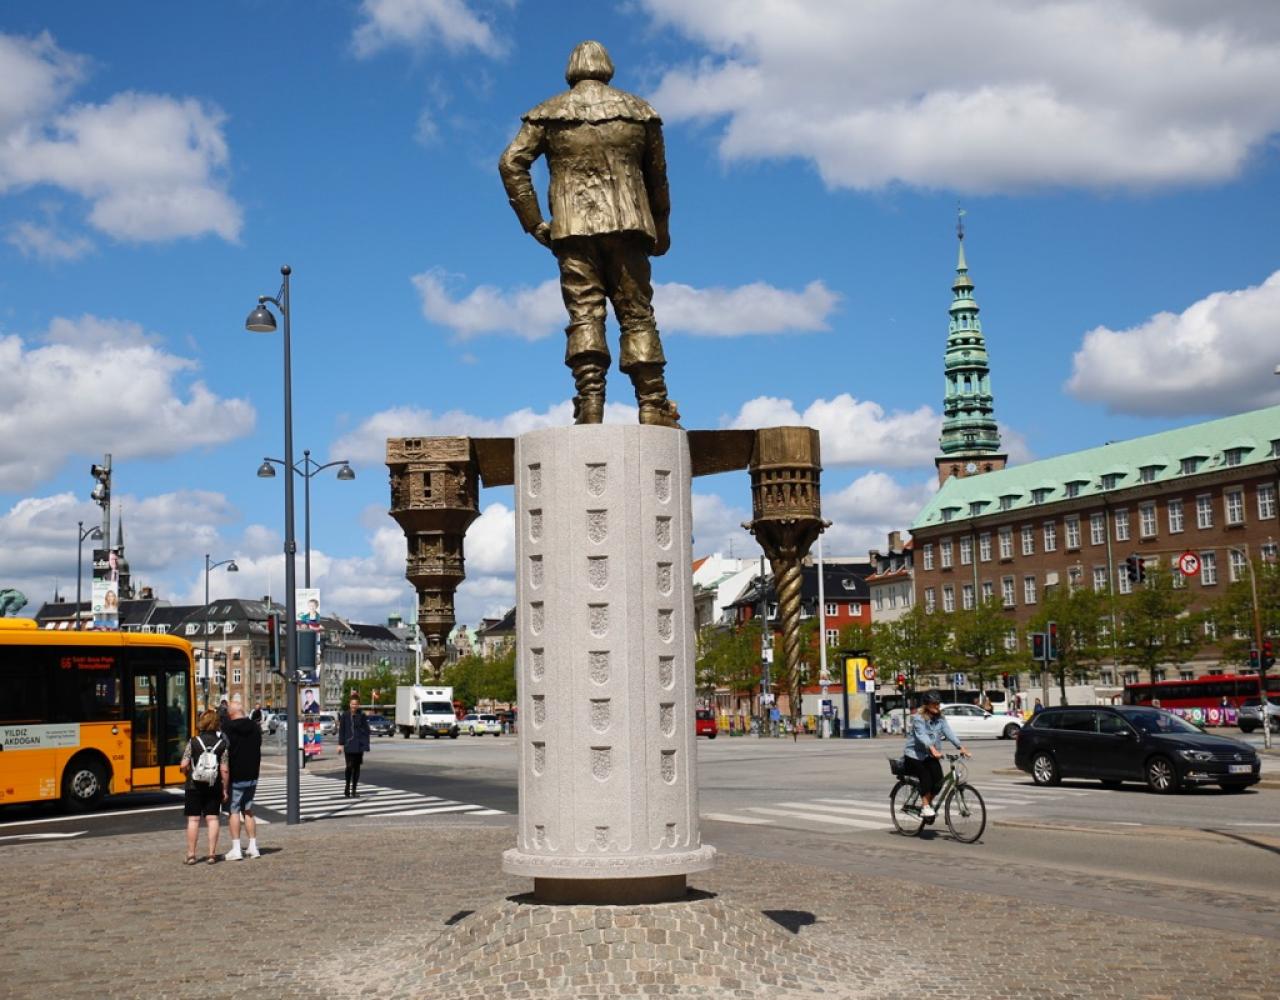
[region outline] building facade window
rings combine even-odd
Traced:
[[[980,534],[979,539],[979,557],[981,562],[990,562],[992,558],[992,551],[991,536],[990,532],[985,532]]]
[[[852,617],[861,617],[862,613],[862,604],[858,602],[851,602],[848,606],[849,615]]]
[[[1217,641],[1218,634],[1216,622],[1211,619],[1205,619],[1203,622],[1203,634],[1209,641]]]
[[[1043,543],[1045,552],[1054,552],[1057,548],[1057,530],[1056,523],[1052,522],[1048,522],[1043,525]]]
[[[1117,571],[1118,593],[1124,596],[1132,592],[1132,584],[1129,578],[1127,567],[1119,567]]]
[[[1203,586],[1208,586],[1215,585],[1217,581],[1216,552],[1211,551],[1206,552],[1202,552],[1200,556],[1201,560],[1200,578]]]
[[[1157,512],[1155,503],[1146,503],[1141,505],[1139,509],[1140,527],[1140,534],[1142,538],[1154,538],[1157,534]]]
[[[954,586],[949,584],[942,587],[942,604],[944,612],[954,612],[955,608],[955,603]]]
[[[1002,592],[1002,603],[1004,607],[1009,608],[1015,607],[1016,603],[1015,596],[1015,585],[1013,576],[1007,576],[1002,578],[1001,582]]]
[[[1196,509],[1197,527],[1200,529],[1208,529],[1213,527],[1213,508],[1211,495],[1205,494],[1196,497]]]
[[[1182,459],[1180,463],[1180,473],[1183,475],[1191,475],[1197,472],[1201,462],[1201,458],[1196,457]]]
[[[237,686],[242,684],[243,677],[242,676],[242,670],[239,666],[232,669],[232,684]]]
[[[1236,549],[1228,549],[1229,565],[1229,581],[1234,583],[1244,578],[1247,572],[1246,565],[1246,559],[1244,553]]]
[[[1115,533],[1115,539],[1118,541],[1126,541],[1130,539],[1129,516],[1127,509],[1116,509],[1113,514],[1113,518]]]
[[[839,630],[835,629],[828,629],[826,632],[826,642],[829,647],[836,647],[839,643]]]
[[[1224,491],[1225,519],[1227,526],[1244,524],[1244,495],[1242,489],[1237,488]]]
[[[1257,488],[1257,504],[1258,516],[1260,520],[1271,520],[1276,518],[1276,487],[1272,484],[1260,484]]]
[[[1081,540],[1080,523],[1078,517],[1070,517],[1065,520],[1066,545],[1068,550],[1076,550],[1080,548]]]
[[[1101,545],[1105,544],[1105,535],[1106,529],[1104,513],[1095,513],[1090,515],[1090,532],[1092,545]]]
[[[1184,531],[1184,507],[1182,499],[1178,498],[1171,498],[1167,504],[1168,524],[1170,533],[1180,533]]]
[[[1012,653],[1017,651],[1018,645],[1018,636],[1015,628],[1010,628],[1006,631],[1003,642],[1005,651]]]
[[[963,536],[959,541],[960,565],[971,565],[973,560],[973,549],[971,536]]]
[[[941,540],[939,544],[940,565],[942,569],[950,569],[953,565],[953,542],[949,539]]]
[[[1023,526],[1021,529],[1021,551],[1022,555],[1027,556],[1034,554],[1034,528],[1031,526]]]
[[[1158,471],[1160,467],[1156,466],[1143,466],[1140,470],[1140,482],[1145,483],[1149,483],[1154,482]]]
[[[1108,571],[1106,566],[1095,566],[1092,571],[1093,575],[1093,590],[1097,592],[1104,592],[1107,590],[1108,576]]]
[[[1065,496],[1068,498],[1075,498],[1079,496],[1081,491],[1081,483],[1073,481],[1065,484]]]
[[[830,618],[838,616],[838,605],[833,602],[825,602],[825,615]]]
[[[1117,487],[1120,477],[1118,474],[1106,474],[1101,477],[1101,486],[1103,490],[1112,490]]]
[[[1011,527],[1001,527],[998,534],[1000,560],[1007,560],[1013,558],[1013,536]]]
[[[1225,466],[1230,467],[1239,466],[1242,462],[1246,449],[1235,448],[1224,451]]]
[[[972,611],[975,607],[975,587],[971,584],[964,584],[962,587],[962,606],[965,611]]]
[[[1033,575],[1028,575],[1024,577],[1024,603],[1028,605],[1035,604],[1037,597],[1037,578]]]
[[[998,504],[998,509],[1001,511],[1007,511],[1012,508],[1014,497],[1012,496],[1000,496]]]
[[[992,581],[982,581],[981,588],[982,601],[985,603],[994,599],[994,589]]]
[[[934,568],[934,553],[932,544],[926,544],[921,549],[923,570],[931,570]]]

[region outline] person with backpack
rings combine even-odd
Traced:
[[[223,730],[230,744],[228,756],[230,785],[229,824],[232,843],[224,858],[228,861],[259,858],[260,854],[256,842],[256,823],[253,813],[253,800],[260,772],[262,735],[259,723],[245,714],[241,696],[237,693],[232,696],[229,711],[229,718]],[[242,819],[248,838],[248,845],[242,854],[240,840],[240,830]]]
[[[370,729],[368,719],[360,708],[358,695],[353,692],[350,697],[348,710],[340,715],[338,741],[344,752],[346,768],[345,770],[346,782],[344,797],[359,797],[357,789],[363,757],[370,749]]]
[[[197,864],[196,852],[201,818],[206,820],[208,847],[207,863],[212,864],[217,861],[216,850],[220,827],[220,807],[229,798],[230,782],[227,739],[218,728],[218,715],[215,709],[206,709],[197,717],[198,734],[190,740],[183,755],[180,768],[187,777],[184,798],[184,814],[187,820],[187,846],[186,865]]]

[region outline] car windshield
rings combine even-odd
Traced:
[[[449,702],[439,701],[434,702],[424,702],[421,707],[422,714],[446,714],[451,716],[455,713],[452,706]]]
[[[1170,713],[1154,709],[1143,709],[1139,710],[1126,710],[1121,712],[1124,718],[1142,734],[1199,734],[1200,730],[1193,725]]]

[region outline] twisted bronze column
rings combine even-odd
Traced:
[[[754,519],[747,525],[768,557],[774,577],[783,637],[783,662],[791,699],[792,717],[800,715],[801,609],[802,563],[812,545],[827,524],[821,518],[820,487],[820,445],[818,431],[804,426],[758,429],[750,465]]]

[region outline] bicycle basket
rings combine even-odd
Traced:
[[[910,773],[905,762],[905,757],[898,757],[896,758],[888,758],[890,768],[893,775],[897,777],[909,777]]]

